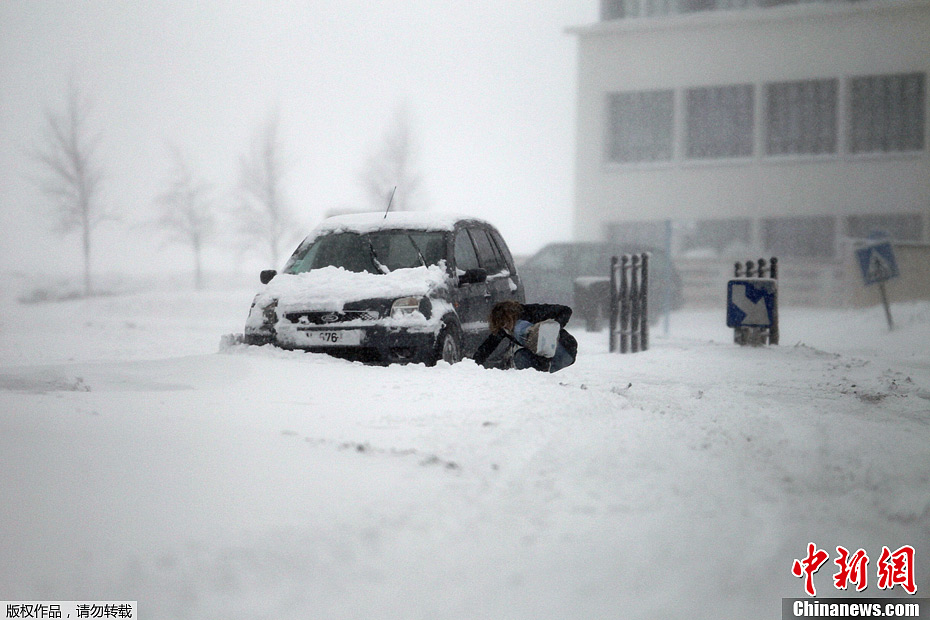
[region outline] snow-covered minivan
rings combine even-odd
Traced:
[[[270,270],[262,272],[263,289],[256,294],[246,323],[244,337],[246,344],[272,344],[284,348],[323,352],[353,360],[376,363],[422,362],[430,365],[440,360],[452,363],[472,354],[488,333],[487,319],[492,306],[502,300],[524,301],[524,291],[507,244],[494,226],[479,219],[421,212],[340,215],[325,220],[297,248],[280,273]]]

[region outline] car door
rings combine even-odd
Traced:
[[[513,258],[507,245],[500,234],[497,230],[489,227],[487,230],[490,236],[495,243],[502,256],[509,274],[509,284],[508,284],[510,295],[507,299],[512,299],[521,303],[525,303],[525,294],[523,284],[514,263]]]
[[[459,227],[455,233],[453,243],[453,257],[457,284],[457,288],[453,295],[453,299],[463,332],[464,346],[466,353],[472,353],[488,334],[487,322],[491,307],[491,297],[487,282],[465,282],[462,277],[469,271],[479,269],[481,265],[471,236],[465,227]]]
[[[478,255],[479,264],[488,272],[487,282],[491,306],[500,301],[514,299],[515,284],[511,281],[511,273],[505,259],[485,226],[476,226],[469,229]]]

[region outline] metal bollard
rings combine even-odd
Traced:
[[[611,352],[638,352],[646,350],[649,342],[648,331],[648,268],[649,260],[648,253],[616,256],[611,258],[610,325],[610,339],[609,344]]]

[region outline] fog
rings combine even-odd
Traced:
[[[784,598],[804,596],[804,582],[790,572],[812,543],[832,558],[817,575],[821,596],[903,597],[904,583],[881,586],[882,573],[904,574],[879,554],[919,551],[915,582],[927,588],[930,535],[930,318],[926,246],[896,244],[900,277],[889,284],[890,309],[860,278],[891,274],[889,254],[868,248],[862,264],[841,244],[884,230],[897,240],[926,238],[925,106],[886,145],[836,146],[851,137],[836,120],[832,144],[809,146],[806,125],[784,121],[783,142],[760,144],[759,115],[733,125],[726,98],[755,114],[767,83],[803,75],[753,74],[749,89],[710,69],[734,59],[692,48],[663,27],[659,36],[620,38],[648,63],[611,51],[583,63],[583,74],[611,75],[620,57],[634,69],[612,81],[577,80],[577,39],[565,29],[597,21],[599,0],[412,0],[363,3],[359,0],[0,0],[0,402],[1,592],[23,601],[134,597],[144,618],[574,617],[771,618]],[[607,331],[587,330],[584,305],[565,299],[576,309],[577,362],[557,374],[484,369],[469,358],[458,363],[362,365],[320,353],[244,344],[244,326],[306,331],[305,346],[360,355],[382,335],[386,357],[432,360],[455,349],[464,324],[478,339],[492,294],[531,298],[532,260],[470,300],[463,285],[433,301],[419,289],[387,288],[425,269],[332,280],[326,304],[315,308],[310,273],[277,275],[282,290],[294,285],[294,312],[284,296],[255,303],[259,269],[277,267],[259,248],[244,252],[234,218],[255,140],[273,119],[284,169],[280,188],[301,237],[329,213],[375,206],[362,181],[368,161],[383,149],[397,118],[406,118],[419,194],[399,196],[397,204],[485,218],[497,226],[515,254],[530,255],[548,242],[594,236],[595,218],[574,218],[575,189],[606,199],[578,201],[622,215],[596,235],[672,249],[688,306],[667,311],[676,282],[655,253],[649,307],[666,310],[644,353],[614,355]],[[98,207],[115,216],[92,229],[93,296],[74,292],[85,268],[80,231],[55,232],[59,217],[38,161],[53,115],[66,112],[72,87],[84,95],[102,172]],[[730,306],[782,335],[780,346],[737,346],[723,304],[734,262],[778,257],[778,314],[770,281],[758,300],[743,281]],[[220,229],[205,248],[206,290],[194,290],[192,246],[173,242],[159,220],[159,206],[208,195]],[[603,135],[603,118],[585,112],[609,99],[607,167],[658,167],[669,175],[603,175],[603,182],[575,184],[576,113]],[[872,554],[870,591],[838,590],[839,545]],[[857,74],[837,61],[842,48],[814,54],[797,45],[804,67],[845,88]],[[861,53],[876,56],[873,71],[920,71],[919,104],[926,106],[924,61],[896,63],[879,37]],[[635,94],[670,69],[701,78],[668,80],[675,88]],[[355,297],[357,280],[387,280],[378,294]],[[854,116],[836,99],[826,118]],[[580,124],[581,161],[594,132]],[[918,32],[902,54],[925,52]],[[679,9],[707,9],[702,0],[681,0]],[[631,3],[603,2],[617,17]],[[847,34],[853,10],[838,13]]]
[[[368,157],[377,150],[399,110],[408,116],[415,149],[414,167],[421,180],[420,203],[428,210],[469,214],[493,220],[517,253],[531,253],[548,241],[571,238],[575,100],[575,41],[564,28],[596,21],[598,6],[593,0],[454,3],[416,0],[399,3],[313,0],[308,2],[2,2],[0,13],[0,270],[79,275],[82,267],[80,235],[56,233],[54,211],[35,183],[40,168],[29,154],[40,143],[47,112],[64,112],[70,82],[80,88],[88,103],[90,125],[99,135],[99,162],[104,173],[101,203],[118,217],[94,228],[92,266],[94,273],[191,270],[190,250],[166,243],[161,232],[149,225],[171,167],[171,148],[182,152],[192,170],[210,184],[220,212],[234,205],[240,162],[257,130],[273,115],[278,116],[281,147],[288,165],[284,183],[286,199],[304,230],[310,228],[328,212],[367,205],[358,179]],[[261,257],[238,253],[229,222],[223,219],[223,232],[205,251],[207,269],[263,267]]]

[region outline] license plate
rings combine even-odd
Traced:
[[[331,330],[329,331],[317,330],[302,331],[304,343],[311,346],[357,346],[361,344],[361,338],[362,334],[361,330]]]

